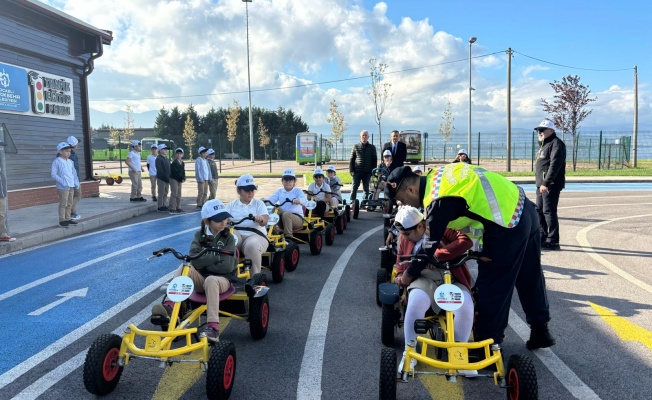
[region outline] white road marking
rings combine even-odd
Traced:
[[[588,387],[550,348],[534,350],[533,352],[546,367],[573,396],[578,399],[587,400],[598,400],[601,398],[589,387]],[[525,342],[529,339],[530,328],[514,311],[510,309],[509,320],[509,324],[521,339]]]
[[[43,350],[24,361],[0,376],[0,390],[12,382],[42,362],[82,337],[139,300],[151,292],[157,289],[174,274],[171,272],[166,274],[156,281],[145,288],[127,298],[63,337],[54,342]]]
[[[15,396],[13,400],[29,400],[34,399],[43,394],[53,386],[62,380],[76,369],[83,365],[87,353],[89,348],[86,348],[75,356],[41,377]],[[113,331],[112,333],[122,336],[126,328],[133,322],[137,327],[149,318],[151,313],[151,309],[155,304],[160,303],[160,299],[156,299],[151,304],[141,311],[128,321],[124,323]]]
[[[326,282],[323,287],[315,307],[304,351],[297,388],[297,400],[321,399],[321,384],[324,349],[327,334],[331,305],[339,282],[345,268],[358,246],[374,233],[383,228],[382,225],[365,233],[348,246],[335,264]]]
[[[138,248],[176,236],[196,230],[198,228],[194,228],[164,236],[145,242],[119,250],[117,250],[111,253],[85,262],[61,271],[39,279],[1,294],[0,295],[0,301],[1,301],[35,287],[71,273],[82,269],[97,263],[111,258],[118,255],[126,253]]]
[[[36,316],[40,315],[61,304],[75,297],[86,297],[88,291],[88,287],[73,291],[72,291],[57,295],[57,297],[63,297],[32,312],[27,314],[31,316]]]
[[[650,293],[652,293],[652,286],[640,280],[618,267],[601,256],[594,250],[587,238],[588,232],[597,227],[613,222],[626,219],[652,217],[652,214],[645,214],[643,215],[638,215],[616,218],[592,224],[582,229],[577,233],[576,238],[582,248],[589,256],[608,269],[633,284]]]
[[[558,209],[567,209],[580,208],[601,207],[608,207],[621,206],[628,207],[640,205],[652,205],[652,203],[625,203],[623,204],[596,204],[584,205],[572,206],[558,207]]]

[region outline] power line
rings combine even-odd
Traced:
[[[590,71],[607,72],[625,71],[629,70],[633,70],[633,68],[611,69],[596,69],[577,67],[560,64],[547,61],[526,55],[517,51],[513,51],[513,52],[524,56],[525,57],[539,61],[545,63],[562,67],[574,69]]]

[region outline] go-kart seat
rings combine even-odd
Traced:
[[[206,304],[207,300],[204,292],[203,293],[194,292],[190,295],[189,299],[194,302],[202,304]],[[236,291],[236,289],[232,283],[228,289],[224,292],[219,295],[219,300],[222,301],[232,296]]]

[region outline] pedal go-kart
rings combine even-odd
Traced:
[[[329,203],[329,210],[322,218],[327,222],[333,225],[337,234],[342,234],[346,228],[347,220],[345,212],[346,205],[342,204],[338,204],[338,208],[333,208]],[[320,193],[330,194],[332,197],[336,193],[321,190],[315,194],[304,190],[308,197],[313,197]]]
[[[96,173],[94,175],[94,179],[101,183],[101,180],[104,179],[106,184],[111,186],[115,183],[120,184],[123,182],[123,177],[117,174],[110,174],[110,173],[105,176],[101,176]]]
[[[338,212],[338,214],[344,214],[346,218],[344,226],[344,230],[346,227],[347,223],[351,221],[351,213],[352,215],[350,203],[348,204],[346,199],[342,199],[337,208]],[[339,184],[335,183],[337,184],[330,185],[332,189],[336,188],[337,187],[341,187],[344,185]]]
[[[191,261],[200,257],[207,252],[214,252],[234,256],[232,252],[209,247],[194,256],[180,254],[172,248],[166,248],[155,251],[149,259],[171,253],[183,262],[182,274],[171,281],[167,287],[167,297],[174,302],[170,320],[162,324],[163,331],[143,330],[130,323],[123,337],[113,334],[105,334],[98,337],[89,348],[83,367],[83,379],[85,387],[90,393],[101,396],[111,393],[118,384],[123,370],[131,360],[137,358],[159,362],[162,368],[181,362],[197,362],[206,373],[206,391],[208,399],[228,399],[232,390],[236,372],[236,353],[234,344],[224,339],[211,345],[207,337],[197,335],[198,330],[205,324],[206,300],[205,295],[194,292],[193,282],[188,276]],[[261,339],[266,335],[269,316],[268,287],[253,285],[249,282],[237,288],[232,284],[228,291],[220,295],[220,315],[249,322],[250,332],[254,339]],[[232,302],[243,303],[249,311],[243,315],[237,315],[222,310],[222,306]],[[248,265],[238,265],[237,280],[241,282],[249,278]],[[185,344],[179,347],[172,348],[173,342],[185,339]],[[185,356],[192,354],[191,359]]]
[[[389,212],[389,199],[384,197],[384,193],[378,193],[379,198],[376,198],[376,193],[383,189],[380,187],[382,182],[386,181],[389,173],[385,168],[373,168],[370,183],[370,190],[366,198],[364,198],[361,202],[356,198],[354,202],[353,218],[358,219],[360,210],[365,208],[368,212],[372,212],[379,208],[383,211],[384,215]]]
[[[291,241],[297,244],[303,244],[308,245],[312,255],[320,255],[324,240],[324,233],[326,225],[323,220],[316,217],[312,217],[311,212],[316,206],[316,202],[312,201],[308,201],[306,204],[304,213],[309,216],[301,216],[303,223],[302,227],[297,229],[293,229]],[[292,202],[295,199],[286,199],[284,202],[268,206],[269,207],[274,207],[275,210],[279,208],[286,203]],[[327,245],[332,245],[332,240],[326,239]],[[268,205],[271,202],[267,201]],[[332,235],[334,238],[334,233]]]
[[[275,205],[267,200],[263,200],[267,205],[267,210],[269,214],[268,229],[267,237],[270,242],[270,258],[272,249],[277,253],[281,252],[284,256],[284,268],[288,271],[292,272],[297,269],[300,257],[300,252],[298,244],[290,241],[286,241],[281,230],[279,230],[278,224],[280,220],[280,216],[277,211],[281,204]],[[275,254],[275,260],[278,259],[278,254]]]
[[[380,267],[377,271],[376,278],[376,301],[378,306],[382,306],[380,299],[380,293],[379,288],[381,283],[392,282],[394,277],[397,275],[394,267],[396,261],[398,246],[398,239],[400,232],[393,226],[387,229],[387,231],[392,233],[393,237],[388,246],[386,245],[379,248],[380,252]]]
[[[436,265],[444,270],[444,284],[439,286],[435,292],[435,302],[445,311],[445,315],[435,315],[416,320],[414,326],[417,334],[422,335],[429,333],[430,338],[418,336],[416,341],[410,341],[407,346],[402,370],[398,372],[400,376],[397,380],[397,354],[394,349],[386,348],[381,350],[379,388],[379,399],[396,399],[397,381],[403,383],[409,382],[408,377],[412,359],[419,361],[413,371],[413,376],[430,374],[443,375],[451,382],[456,382],[456,377],[466,375],[457,371],[462,370],[481,370],[495,364],[496,372],[489,374],[478,374],[477,377],[493,378],[494,384],[507,390],[507,399],[538,399],[538,386],[535,367],[532,361],[528,356],[517,354],[510,356],[506,367],[501,352],[501,346],[494,343],[493,339],[488,339],[477,342],[454,342],[453,312],[461,307],[464,301],[470,301],[457,286],[451,284],[451,276],[450,269],[460,266],[470,259],[479,259],[478,253],[468,252],[463,258],[455,263],[447,262]],[[381,286],[381,299],[384,305],[397,304],[399,300],[398,285],[384,282]],[[469,350],[480,349],[484,354],[475,363],[469,360]],[[419,365],[427,365],[444,371],[418,371]],[[414,256],[405,256],[406,260],[420,257]],[[417,343],[421,343],[421,351],[416,350]]]

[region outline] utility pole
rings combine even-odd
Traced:
[[[507,80],[507,142],[507,172],[511,172],[511,65],[512,51],[510,46],[507,52],[508,57]]]
[[[635,169],[637,166],[637,149],[638,127],[638,88],[637,71],[637,67],[635,64],[634,69],[634,115],[633,138],[633,165]]]

